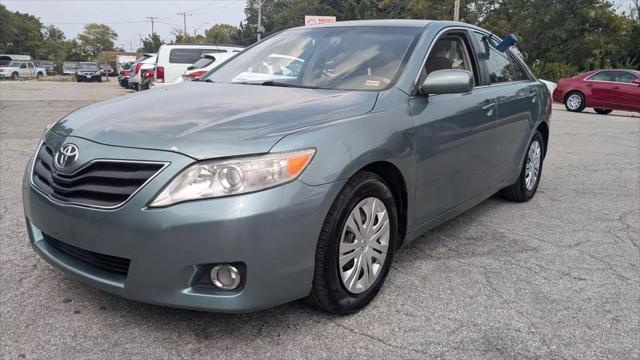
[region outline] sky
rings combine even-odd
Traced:
[[[158,17],[155,21],[155,30],[166,42],[173,38],[172,30],[183,28],[183,16],[176,13],[185,12],[192,15],[186,17],[188,33],[192,34],[196,31],[201,34],[208,28],[217,23],[224,23],[237,26],[245,19],[244,12],[246,0],[202,0],[198,1],[176,0],[171,1],[167,0],[109,0],[0,0],[9,10],[25,12],[40,18],[45,25],[53,24],[63,30],[68,39],[74,38],[78,33],[82,32],[85,24],[93,22],[109,24],[119,35],[115,45],[126,50],[137,49],[140,45],[140,37],[144,38],[151,33],[151,22],[145,17]],[[625,9],[629,7],[631,0],[615,0],[618,8]]]
[[[151,33],[151,21],[145,17],[156,17],[154,26],[156,31],[165,42],[173,39],[172,30],[183,28],[183,16],[176,13],[185,11],[192,16],[187,16],[187,31],[192,34],[196,31],[201,34],[208,28],[217,23],[223,23],[237,26],[245,19],[244,8],[246,4],[246,0],[214,0],[188,1],[184,0],[162,1],[153,0],[137,1],[113,0],[109,1],[97,0],[0,0],[10,11],[26,12],[39,18],[46,25],[52,24],[63,30],[68,39],[74,38],[77,34],[82,32],[85,24],[93,22],[106,24],[119,34],[115,45],[126,50],[136,50],[140,44],[140,37],[145,38]]]

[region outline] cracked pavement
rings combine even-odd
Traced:
[[[91,358],[128,359],[224,358],[237,359],[268,358],[291,359],[309,358],[462,359],[528,358],[571,359],[595,358],[639,359],[640,351],[640,116],[619,112],[604,116],[591,113],[571,114],[554,105],[550,147],[537,197],[526,204],[517,204],[493,197],[465,214],[437,228],[397,252],[390,275],[378,298],[360,313],[346,317],[333,317],[313,310],[300,301],[256,313],[231,315],[178,310],[133,302],[86,286],[62,274],[40,259],[29,246],[19,193],[23,171],[45,125],[80,107],[102,99],[126,93],[113,82],[82,84],[58,82],[0,82],[0,231],[0,354],[7,359],[68,359]]]

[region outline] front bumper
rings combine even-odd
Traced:
[[[171,163],[128,202],[116,210],[100,210],[55,203],[35,189],[29,180],[30,168],[26,172],[23,187],[23,203],[30,240],[35,251],[52,265],[90,285],[137,301],[183,308],[227,312],[245,312],[273,306],[304,297],[309,294],[312,282],[316,244],[325,215],[343,183],[336,183],[315,187],[297,181],[272,189],[244,195],[183,203],[160,209],[150,209],[145,206],[168,180],[194,160],[178,154],[159,151],[125,149],[91,143],[93,148],[117,158],[126,153],[138,159],[156,160],[160,157]],[[131,260],[127,274],[111,273],[58,250],[46,241],[44,234],[75,247],[97,253]],[[201,285],[203,271],[217,263],[242,263],[245,270],[243,285],[237,291],[225,291]],[[85,149],[90,142],[74,138],[76,144]]]

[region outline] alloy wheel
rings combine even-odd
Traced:
[[[580,95],[573,93],[575,94],[570,95],[567,100],[567,107],[571,110],[576,110],[580,108],[582,101],[582,99]]]

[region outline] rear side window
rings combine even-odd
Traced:
[[[493,44],[488,40],[486,36],[480,33],[475,33],[482,46],[483,50],[483,57],[485,60],[487,67],[491,84],[501,83],[506,82],[528,80],[528,77],[516,60],[511,57],[509,53],[503,53],[494,48]]]
[[[591,76],[588,80],[599,81],[603,81],[614,82],[616,78],[615,73],[610,71],[603,71],[598,73]]]
[[[199,60],[204,51],[211,52],[210,50],[200,49],[172,49],[170,52],[169,61],[170,63],[185,64],[192,64]]]

